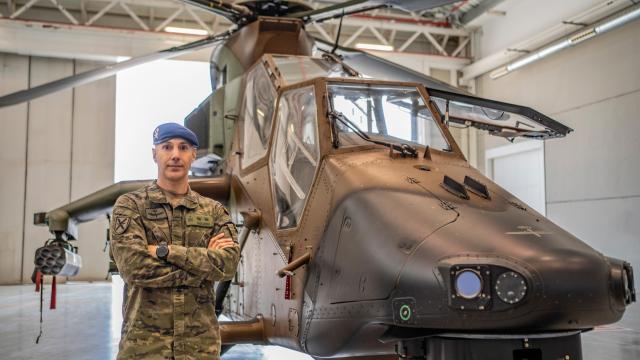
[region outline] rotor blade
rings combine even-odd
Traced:
[[[226,18],[237,25],[241,20],[251,16],[252,14],[250,10],[245,6],[228,3],[225,3],[221,1],[214,2],[205,0],[180,0],[180,1],[217,14],[222,16]]]
[[[423,84],[426,88],[439,90],[462,95],[470,95],[469,93],[434,78],[415,71],[393,62],[357,49],[338,46],[336,53],[342,57],[345,64],[363,74],[379,80],[414,82]],[[316,44],[319,50],[329,53],[335,45],[315,37]]]
[[[372,5],[367,3],[362,6],[356,6],[346,9],[338,10],[320,14],[316,16],[310,18],[306,18],[307,22],[311,22],[320,23],[329,20],[364,12],[381,8],[385,8],[388,6],[384,4]]]
[[[330,12],[342,12],[342,10],[351,7],[363,4],[369,2],[368,0],[352,0],[341,3],[338,3],[333,5],[318,9],[301,12],[295,13],[290,15],[291,17],[300,18],[310,18],[314,16],[314,15],[323,14]]]
[[[0,97],[0,108],[17,104],[28,101],[62,90],[99,80],[113,75],[120,71],[156,60],[167,59],[185,54],[211,46],[216,42],[223,39],[232,33],[231,31],[212,36],[189,43],[146,55],[134,58],[114,64],[109,65],[47,83],[28,89],[16,92]]]
[[[383,7],[389,7],[398,8],[409,11],[419,11],[433,8],[457,2],[459,0],[352,0],[321,8],[292,14],[289,16],[303,19],[308,22],[321,22],[333,18],[341,16],[343,14],[348,15],[371,10]]]
[[[391,7],[392,7],[414,12],[426,10],[454,3],[459,2],[459,0],[388,0],[383,2],[387,3]]]

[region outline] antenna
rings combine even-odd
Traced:
[[[342,15],[340,18],[339,26],[338,29],[335,43],[331,51],[331,55],[332,53],[333,55],[338,47],[338,45],[341,33],[341,30],[343,19],[345,15],[345,12],[343,8]]]

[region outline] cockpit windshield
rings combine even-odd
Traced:
[[[423,98],[416,87],[359,83],[328,83],[328,88],[331,110],[343,115],[352,126],[348,126],[344,123],[336,123],[340,146],[352,146],[370,143],[357,134],[358,129],[371,138],[398,144],[407,144],[413,146],[428,146],[436,150],[450,151],[450,146],[435,121]],[[353,125],[358,128],[354,132]]]

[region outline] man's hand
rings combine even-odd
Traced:
[[[156,252],[157,245],[148,245],[148,251],[151,256],[157,259]]]
[[[210,239],[207,248],[210,250],[224,249],[225,248],[231,247],[235,244],[232,238],[224,238],[225,234],[226,233],[222,232],[215,236]]]

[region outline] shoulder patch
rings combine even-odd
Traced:
[[[123,234],[128,228],[130,224],[131,218],[127,216],[116,216],[114,219],[114,234],[119,235]]]

